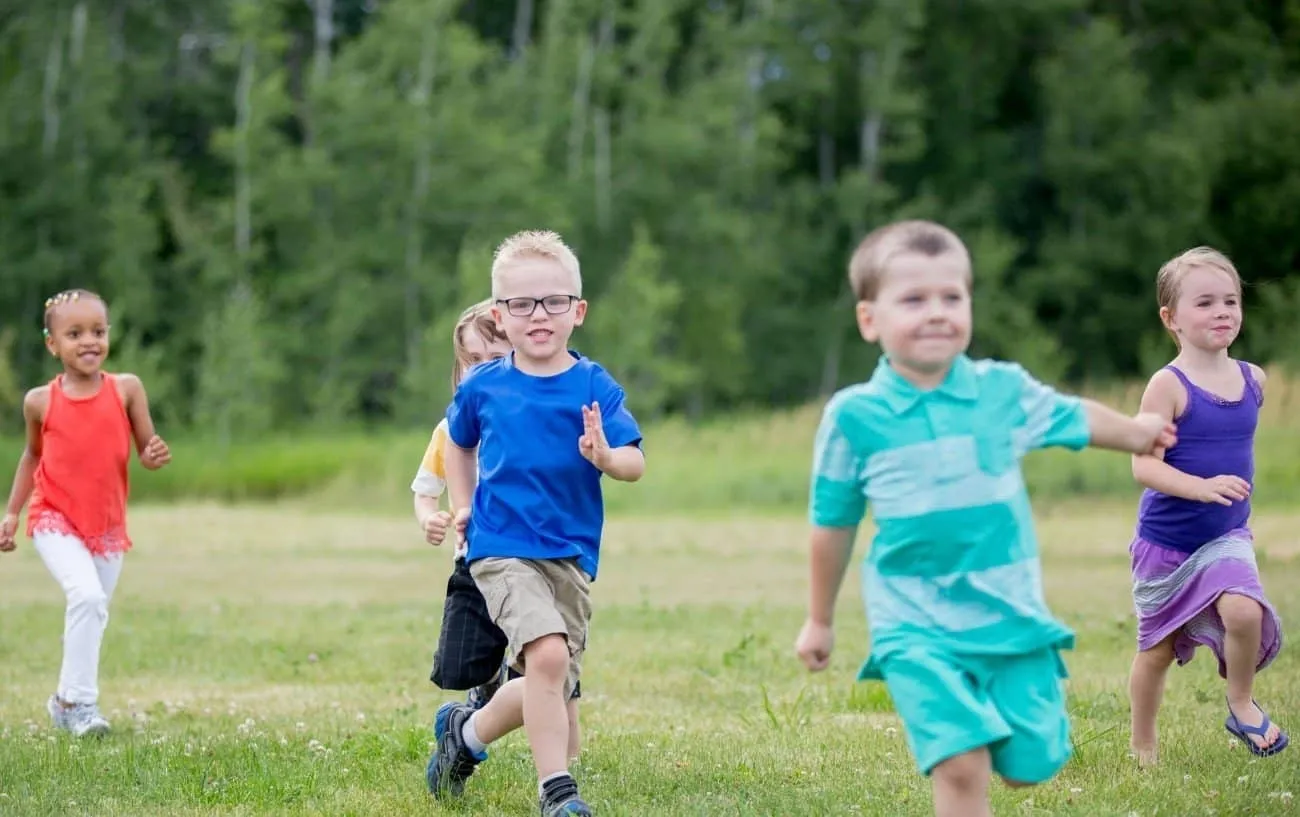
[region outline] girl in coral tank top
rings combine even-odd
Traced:
[[[126,524],[130,450],[133,440],[143,466],[154,471],[171,461],[167,444],[155,434],[144,387],[135,375],[106,373],[100,368],[109,351],[108,311],[104,299],[86,290],[69,290],[47,300],[44,318],[46,347],[63,364],[63,374],[26,394],[23,407],[28,442],[18,464],[5,515],[0,523],[0,551],[13,551],[20,512],[31,498],[26,534],[67,597],[63,661],[56,693],[47,704],[54,725],[77,736],[106,733],[110,727],[98,709],[98,669],[100,649],[108,618],[108,605],[122,568],[123,554],[132,547]]]

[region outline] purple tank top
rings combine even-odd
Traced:
[[[1167,366],[1181,381],[1188,395],[1186,408],[1176,420],[1178,442],[1165,453],[1165,461],[1182,472],[1204,478],[1222,475],[1235,475],[1253,484],[1254,470],[1253,443],[1263,394],[1247,363],[1238,361],[1246,383],[1240,400],[1228,401],[1195,385],[1176,366]],[[1186,552],[1191,552],[1234,529],[1245,526],[1250,516],[1250,499],[1226,505],[1193,501],[1146,489],[1141,497],[1138,513],[1138,536],[1152,543]]]

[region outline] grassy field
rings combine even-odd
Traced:
[[[422,786],[433,712],[447,696],[426,681],[450,554],[426,547],[405,515],[325,511],[316,503],[286,503],[277,507],[147,506],[133,513],[137,542],[114,601],[102,668],[102,703],[116,730],[105,740],[76,742],[50,732],[43,706],[57,676],[63,599],[27,542],[0,563],[0,815],[241,815],[534,814],[536,790],[525,740],[518,734],[495,746],[458,805],[435,805]],[[574,772],[600,815],[743,815],[928,814],[929,785],[916,774],[882,686],[852,681],[866,644],[855,571],[842,599],[837,659],[828,673],[809,677],[791,655],[805,596],[804,525],[797,516],[617,517],[609,525],[584,684],[584,755]],[[1133,643],[1126,557],[1132,505],[1044,508],[1040,515],[1050,600],[1079,636],[1069,689],[1078,754],[1054,783],[1024,792],[994,787],[997,813],[1109,815],[1283,814],[1300,812],[1300,748],[1259,762],[1224,732],[1222,686],[1206,653],[1173,674],[1165,709],[1162,767],[1141,773],[1127,755],[1125,679]],[[1300,514],[1273,511],[1256,520],[1264,580],[1286,622],[1300,619]],[[1259,681],[1258,699],[1300,738],[1300,657],[1286,649]]]

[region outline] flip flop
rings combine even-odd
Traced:
[[[1225,721],[1225,729],[1244,743],[1254,755],[1261,757],[1273,756],[1284,750],[1289,744],[1289,738],[1286,732],[1279,730],[1279,735],[1276,741],[1270,746],[1266,748],[1261,747],[1249,737],[1253,735],[1263,738],[1267,735],[1271,722],[1266,712],[1252,700],[1263,716],[1263,722],[1258,726],[1250,726],[1241,723],[1229,708],[1228,717]]]

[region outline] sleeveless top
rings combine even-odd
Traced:
[[[1204,478],[1212,478],[1219,475],[1235,475],[1253,484],[1254,470],[1253,444],[1263,393],[1248,364],[1238,360],[1246,384],[1240,400],[1230,401],[1196,386],[1176,366],[1166,366],[1179,378],[1187,393],[1187,406],[1174,421],[1178,431],[1178,442],[1165,453],[1165,462],[1182,472]],[[1138,515],[1138,535],[1151,543],[1189,553],[1232,530],[1246,526],[1250,515],[1250,500],[1235,501],[1229,506],[1189,500],[1146,489],[1140,501]]]
[[[38,533],[64,534],[80,539],[90,553],[100,555],[125,552],[132,547],[126,528],[126,504],[129,491],[128,469],[132,440],[131,425],[113,375],[104,373],[99,390],[92,397],[72,398],[62,390],[62,374],[49,383],[49,401],[41,429],[42,452],[35,475],[27,529],[28,537]]]

